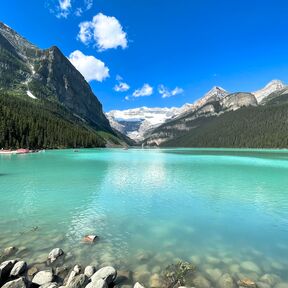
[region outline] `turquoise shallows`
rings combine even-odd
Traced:
[[[51,248],[60,247],[70,256],[68,261],[74,263],[102,265],[111,264],[118,268],[136,270],[135,278],[153,273],[180,259],[196,262],[200,271],[215,268],[234,274],[241,273],[248,277],[260,277],[266,273],[274,273],[288,282],[288,152],[283,150],[184,149],[143,150],[137,149],[124,150],[119,149],[80,149],[78,153],[71,150],[48,151],[30,155],[0,155],[0,248],[13,245],[27,248],[23,253],[23,257],[29,262],[44,261]],[[98,243],[91,245],[80,243],[84,234],[96,234],[100,237]],[[247,261],[253,262],[258,266],[255,273]]]

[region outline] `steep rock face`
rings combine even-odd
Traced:
[[[93,93],[89,85],[81,74],[61,52],[58,48],[54,46],[45,50],[41,50],[29,42],[13,30],[4,24],[0,22],[0,90],[12,90],[25,92],[32,98],[40,98],[59,102],[71,111],[75,115],[96,129],[102,130],[113,133],[112,129],[102,110],[102,105]]]
[[[258,104],[255,96],[251,93],[247,93],[239,92],[240,93],[235,93],[228,95],[222,99],[221,104],[223,110],[232,110],[234,111],[242,107],[253,106],[257,106],[257,104]]]

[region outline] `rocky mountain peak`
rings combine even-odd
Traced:
[[[257,91],[253,92],[259,104],[265,97],[266,97],[272,93],[276,91],[278,91],[282,89],[287,86],[280,80],[272,80],[263,88]]]

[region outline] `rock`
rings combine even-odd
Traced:
[[[233,278],[227,273],[225,274],[224,274],[219,278],[218,283],[219,288],[234,288],[235,286],[235,284]]]
[[[58,287],[57,283],[53,282],[54,283],[47,283],[43,285],[42,285],[38,288],[57,288]]]
[[[56,261],[57,258],[64,254],[63,250],[59,248],[56,248],[54,249],[50,252],[48,256],[48,261],[49,259],[52,264],[55,260]]]
[[[83,243],[92,243],[96,242],[96,241],[98,238],[98,236],[96,235],[85,235],[82,240]]]
[[[20,261],[16,263],[13,267],[10,273],[10,276],[18,276],[24,272],[26,271],[27,267],[27,263],[23,261]]]
[[[193,283],[196,288],[210,288],[211,286],[210,282],[203,276],[203,275],[199,274],[193,279]]]
[[[63,280],[64,279],[65,279],[69,272],[70,268],[67,266],[63,266],[59,267],[56,267],[55,271],[55,275]]]
[[[80,288],[85,287],[88,281],[87,280],[86,276],[84,274],[81,274],[76,276],[71,280],[71,282],[65,286],[68,288]]]
[[[10,260],[6,261],[5,261],[1,263],[0,268],[0,280],[6,279],[9,275],[12,269],[15,262],[14,262]]]
[[[150,287],[153,288],[157,288],[162,286],[161,284],[161,280],[158,274],[153,274],[151,277],[149,283],[150,281]]]
[[[241,280],[240,280],[237,282],[238,286],[242,287],[257,288],[257,286],[255,282],[248,278],[246,278]]]
[[[33,266],[34,267],[29,268],[27,272],[27,275],[30,276],[34,276],[38,271],[37,267]]]
[[[273,287],[276,288],[288,288],[288,282],[282,282],[277,284]]]
[[[105,280],[101,279],[97,280],[99,281],[94,282],[90,282],[85,288],[108,288],[108,286]]]
[[[115,281],[114,281],[116,285],[123,284],[123,283],[127,284],[129,284],[127,283],[132,284],[132,277],[133,279],[132,272],[130,271],[123,271],[119,270],[121,271],[117,271],[117,276]]]
[[[4,249],[3,254],[4,257],[8,257],[16,254],[16,253],[18,249],[16,247],[12,246],[10,247],[8,247]]]
[[[268,284],[264,282],[258,282],[256,283],[257,287],[258,288],[270,288],[273,287]]]
[[[84,275],[86,275],[89,279],[95,272],[95,268],[92,266],[87,266],[84,271]]]
[[[143,286],[138,282],[136,282],[133,288],[146,288]]]
[[[97,280],[102,279],[106,281],[108,285],[112,283],[115,279],[117,275],[117,272],[114,267],[110,266],[107,266],[100,269],[93,274],[91,278],[91,281],[94,282],[99,281]]]
[[[8,282],[1,287],[3,288],[26,288],[27,286],[25,281],[24,278],[21,277],[21,278],[11,281]]]
[[[206,273],[208,278],[213,282],[217,282],[219,278],[220,278],[222,274],[221,270],[216,268],[214,269],[209,269],[209,268],[205,270]]]
[[[37,273],[33,278],[32,283],[38,284],[39,286],[49,283],[53,281],[53,275],[51,271],[41,271]]]
[[[255,272],[255,273],[259,274],[261,273],[261,269],[253,262],[249,261],[245,261],[240,264],[241,268],[247,271]]]
[[[81,266],[79,265],[75,265],[73,269],[73,271],[75,271],[78,275],[81,271]]]
[[[280,277],[274,274],[265,274],[261,277],[260,277],[259,281],[262,282],[269,284],[271,286],[273,286],[281,281]]]

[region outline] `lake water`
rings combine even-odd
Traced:
[[[71,150],[48,151],[30,155],[0,155],[0,248],[14,245],[22,250],[22,256],[30,263],[43,262],[52,248],[61,247],[68,255],[67,262],[102,266],[110,264],[122,270],[134,270],[134,279],[149,285],[149,276],[159,273],[168,265],[181,259],[195,263],[199,271],[214,285],[211,271],[227,272],[237,279],[245,276],[258,281],[265,273],[275,274],[282,278],[281,282],[288,282],[288,151],[209,149],[165,149],[161,150],[84,149],[76,153]],[[100,240],[94,245],[82,244],[81,239],[86,234],[97,234]]]

